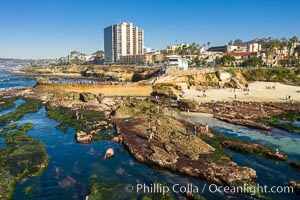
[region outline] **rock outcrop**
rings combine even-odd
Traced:
[[[259,156],[273,158],[271,159],[282,160],[287,160],[288,158],[286,154],[275,150],[271,148],[258,143],[252,143],[240,140],[230,139],[232,140],[226,140],[222,142],[222,145],[226,148],[242,153]]]
[[[91,143],[92,139],[92,135],[88,135],[88,134],[82,131],[80,131],[76,133],[75,136],[77,142],[83,144],[87,144]]]
[[[105,156],[104,154],[104,159],[112,158],[114,155],[114,150],[112,148],[108,148],[106,151]]]
[[[300,194],[300,181],[299,181],[291,180],[293,181],[289,181],[288,185],[293,187],[295,193]]]
[[[202,136],[214,140],[213,135],[209,130],[209,133],[200,132],[201,125],[175,119],[166,115],[158,114],[148,116],[143,113],[143,109],[151,107],[151,103],[135,101],[130,107],[121,106],[113,119],[117,126],[118,133],[123,137],[125,146],[129,151],[138,161],[185,174],[191,176],[200,178],[217,184],[226,185],[234,185],[238,183],[243,184],[253,184],[256,177],[256,173],[253,169],[239,166],[231,161],[228,155],[220,152],[212,146],[202,140]],[[148,136],[149,124],[152,131],[153,138],[150,141]],[[196,136],[193,132],[195,125],[197,129]]]

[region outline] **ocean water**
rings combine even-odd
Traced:
[[[16,74],[11,73],[0,70],[0,90],[7,90],[16,88],[20,88],[30,86],[34,86],[36,83],[35,79],[32,77]]]
[[[95,182],[104,183],[110,186],[118,186],[112,199],[129,199],[133,197],[140,198],[143,194],[135,191],[127,193],[125,190],[126,185],[130,184],[134,186],[145,183],[147,186],[156,182],[164,183],[170,187],[175,184],[182,186],[186,186],[192,183],[200,189],[199,193],[202,193],[202,187],[206,186],[202,195],[207,199],[254,199],[250,196],[229,195],[222,193],[212,193],[208,191],[208,183],[196,178],[189,177],[159,169],[137,162],[126,150],[122,145],[113,143],[109,140],[100,140],[88,145],[77,144],[74,138],[75,131],[71,128],[65,133],[54,127],[59,124],[57,121],[47,118],[45,109],[43,106],[37,113],[27,114],[16,123],[20,125],[29,122],[34,123],[34,128],[28,132],[29,135],[45,143],[47,152],[50,157],[50,161],[49,165],[41,176],[34,178],[27,178],[18,183],[15,188],[13,200],[32,199],[36,200],[53,199],[84,199],[89,193],[90,185]],[[262,185],[273,186],[285,186],[289,180],[294,179],[300,180],[300,173],[289,168],[288,165],[291,160],[300,160],[300,135],[295,133],[290,133],[278,129],[274,129],[266,134],[264,134],[260,131],[223,122],[213,118],[210,115],[190,113],[191,116],[189,120],[201,122],[202,124],[206,123],[215,130],[224,134],[230,137],[260,142],[278,149],[288,154],[290,160],[285,162],[279,162],[269,159],[244,155],[230,151],[227,151],[233,155],[233,161],[242,166],[250,167],[256,170],[258,177],[257,182]],[[293,194],[267,194],[266,197],[270,199],[299,199],[299,195]],[[24,77],[7,87],[3,83],[3,87],[8,88],[12,86],[17,87],[33,84],[33,81]],[[114,158],[106,160],[102,159],[107,148],[112,148],[116,151]],[[1,73],[0,80],[5,79],[15,80],[16,75],[4,76]],[[27,195],[22,191],[30,185],[32,188],[31,192]],[[185,113],[175,113],[176,117],[187,118]],[[5,112],[9,112],[17,108],[15,107],[0,112],[0,116]],[[25,102],[19,98],[15,103],[19,105]],[[0,138],[0,149],[4,144],[4,140]],[[182,194],[178,193],[176,196],[181,199]],[[23,83],[20,86],[15,83],[19,81]],[[91,176],[96,174],[97,176],[94,180]]]

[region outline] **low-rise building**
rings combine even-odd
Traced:
[[[169,56],[166,56],[166,60],[167,68],[171,69],[180,70],[187,70],[188,68],[188,60],[177,55],[173,55]]]
[[[230,64],[234,66],[238,66],[242,65],[243,62],[247,60],[252,58],[256,58],[260,56],[261,55],[257,52],[226,52],[228,53],[224,53],[224,57],[226,55],[231,56],[235,58],[235,59],[236,60],[231,63]]]

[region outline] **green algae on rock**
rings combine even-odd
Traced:
[[[295,126],[295,124],[293,124],[297,121],[300,121],[300,112],[296,110],[286,110],[286,111],[271,118],[268,121],[269,124],[275,127],[283,129],[290,132],[295,132],[300,133],[300,127]],[[285,121],[287,122],[282,122]]]
[[[34,137],[30,137],[25,133],[29,130],[33,128],[33,124],[27,123],[22,126],[18,127],[12,125],[11,127],[4,130],[2,130],[6,136],[6,144],[10,144],[0,149],[1,160],[0,165],[0,197],[6,199],[11,199],[14,189],[14,185],[18,182],[27,177],[35,177],[41,175],[43,171],[47,166],[49,162],[49,157],[46,152],[44,143],[37,141]]]
[[[286,154],[275,150],[271,148],[266,146],[259,143],[250,142],[234,139],[230,139],[223,141],[222,144],[225,147],[234,151],[244,154],[253,155],[261,157],[266,157],[271,158],[276,160],[280,160],[284,161],[289,159],[288,158]]]
[[[14,106],[15,106],[14,101],[17,99],[15,98],[4,98],[0,97],[0,111],[4,109],[10,108]]]
[[[91,186],[91,192],[89,196],[88,194],[88,199],[91,200],[100,200],[117,199],[113,197],[118,194],[118,192],[121,188],[122,190],[121,184],[116,185],[112,186],[104,183],[93,183]]]
[[[4,115],[0,116],[0,125],[3,125],[10,122],[19,120],[21,118],[26,114],[30,113],[34,113],[38,111],[42,106],[42,101],[34,99],[25,99],[26,102],[18,107],[17,109]]]
[[[90,110],[82,110],[84,109],[77,110],[78,114],[78,119],[76,119],[76,110],[72,110],[68,108],[62,107],[52,108],[48,108],[46,105],[47,113],[47,117],[48,117],[55,120],[60,122],[60,123],[57,127],[65,132],[67,131],[67,127],[69,126],[73,128],[77,131],[83,131],[88,132],[92,131],[95,127],[96,122],[101,121],[102,126],[107,124],[106,120],[102,112]]]

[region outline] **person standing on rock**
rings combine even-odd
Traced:
[[[190,136],[189,135],[189,130],[187,126],[186,128],[186,137]]]
[[[197,136],[197,128],[195,124],[194,129],[194,135]]]
[[[209,127],[206,123],[205,127],[205,131],[207,135],[209,132]]]
[[[149,116],[147,122],[148,120],[148,126],[150,129],[151,125],[151,115]]]
[[[149,127],[147,130],[147,135],[149,143],[150,142],[152,138],[152,131]]]
[[[76,109],[75,117],[76,115],[76,120],[80,119],[79,118],[79,113]]]

